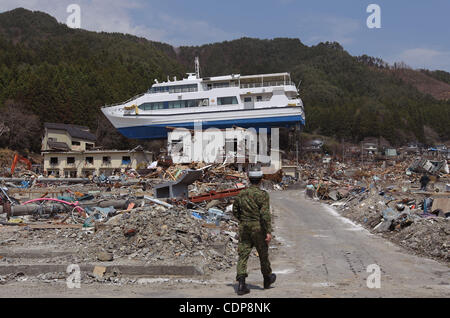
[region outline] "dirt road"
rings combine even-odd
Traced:
[[[292,190],[271,193],[271,201],[276,217],[274,221],[276,238],[282,243],[276,256],[272,258],[272,267],[278,278],[274,288],[267,290],[262,289],[262,280],[257,259],[252,257],[249,266],[250,274],[247,281],[250,285],[251,293],[243,297],[450,297],[450,270],[448,265],[414,255],[342,217],[331,208],[320,203],[305,199],[302,192]],[[0,297],[191,297],[235,297],[234,268],[228,272],[199,280],[152,279],[140,280],[141,284],[120,286],[97,284],[81,285],[81,289],[68,289],[64,282],[47,284],[39,283],[16,282],[0,287]],[[380,288],[368,288],[366,279],[374,272],[367,272],[367,267],[373,263],[380,268]]]

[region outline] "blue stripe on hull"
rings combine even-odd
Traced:
[[[288,127],[299,124],[304,126],[305,120],[300,116],[282,116],[280,117],[257,118],[230,120],[206,121],[202,122],[202,129],[206,129],[214,127],[219,129],[230,128],[234,125],[244,128],[248,128],[252,127],[256,129],[278,127]],[[194,122],[185,122],[187,123],[169,124],[164,124],[141,126],[127,127],[118,129],[121,134],[128,138],[135,139],[154,139],[167,138],[167,126],[174,127],[181,127],[189,129],[194,129]]]

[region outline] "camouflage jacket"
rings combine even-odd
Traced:
[[[240,192],[235,201],[233,205],[233,215],[241,222],[259,222],[264,231],[268,233],[272,232],[271,218],[270,211],[270,202],[269,195],[266,191],[259,189],[259,187],[253,185],[247,189]]]

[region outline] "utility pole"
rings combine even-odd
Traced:
[[[361,142],[361,156],[362,166],[364,166],[364,155],[363,146],[363,142]]]
[[[200,77],[200,65],[199,58],[197,55],[195,58],[195,68],[196,78],[199,79]]]
[[[296,166],[300,165],[299,164],[299,151],[298,146],[300,134],[299,133],[299,125],[296,125],[295,130],[295,138],[296,154]]]

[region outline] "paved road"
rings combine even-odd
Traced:
[[[450,266],[432,260],[412,255],[403,249],[376,235],[370,233],[361,227],[342,217],[329,207],[317,202],[305,199],[300,191],[272,192],[271,200],[275,213],[275,234],[278,241],[282,242],[275,257],[272,257],[273,270],[279,275],[274,289],[266,290],[261,289],[262,280],[256,256],[251,258],[248,282],[252,291],[244,297],[450,297]],[[25,296],[115,297],[235,297],[234,288],[234,268],[226,273],[221,273],[202,282],[177,281],[159,282],[153,280],[144,285],[129,286],[82,285],[81,290],[68,290],[63,283],[55,285],[35,285],[23,283],[8,284],[8,292],[0,285],[0,297]],[[378,265],[381,271],[381,288],[367,288],[368,275],[367,267],[372,264]]]

